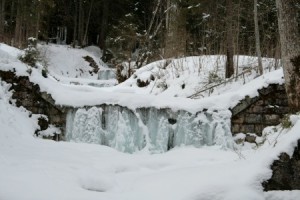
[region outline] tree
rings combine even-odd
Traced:
[[[257,0],[254,0],[254,16],[255,32],[255,40],[256,52],[258,59],[258,70],[260,75],[264,74],[263,73],[262,60],[261,55],[260,42],[260,38],[258,22],[258,17],[257,4]]]
[[[168,0],[167,3],[167,9],[169,9],[168,14],[167,12],[166,27],[165,56],[166,58],[175,57],[181,57],[185,55],[186,53],[186,12],[182,5],[180,5],[180,1],[176,0]]]
[[[234,51],[234,46],[233,37],[234,39],[233,32],[233,4],[232,0],[226,0],[226,17],[227,15],[226,24],[226,54],[227,58],[226,63],[225,77],[228,78],[230,78],[234,73],[234,65],[233,61]]]
[[[74,6],[75,8],[74,13],[75,11],[74,16],[74,22],[73,37],[73,48],[75,48],[77,42],[76,41],[78,33],[78,7],[77,0],[74,0]]]
[[[0,0],[0,38],[3,37],[4,32],[5,18],[5,0]]]
[[[278,11],[278,24],[280,37],[281,49],[281,53],[284,72],[285,82],[285,86],[288,97],[289,106],[295,111],[300,111],[300,46],[299,17],[299,8],[300,4],[299,0],[288,0],[290,1],[282,0],[276,0],[276,3]]]
[[[85,30],[83,38],[83,44],[84,46],[87,45],[87,37],[89,26],[91,14],[93,6],[94,0],[91,0],[90,5],[90,6],[87,19]]]
[[[110,4],[109,0],[103,0],[102,15],[101,25],[99,37],[99,46],[102,50],[103,52],[102,56],[102,60],[107,61],[106,52],[107,48],[106,43],[107,34],[107,30],[109,14],[109,10]]]

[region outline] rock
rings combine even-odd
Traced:
[[[280,155],[278,160],[274,161],[274,162],[271,167],[271,168],[273,172],[272,177],[268,180],[262,183],[263,186],[265,191],[276,190],[299,190],[300,188],[300,140],[298,140],[298,144],[294,151],[294,152],[291,158],[288,154],[284,153]]]
[[[256,136],[247,134],[245,138],[245,142],[254,143],[256,143]]]

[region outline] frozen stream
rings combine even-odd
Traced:
[[[196,147],[216,145],[220,145],[226,148],[232,148],[233,144],[230,128],[230,119],[231,115],[230,111],[205,111],[192,114],[185,111],[173,111],[169,109],[143,108],[136,109],[134,111],[124,107],[113,105],[104,105],[97,107],[80,108],[69,111],[67,117],[66,140],[68,141],[99,144],[109,146],[123,152],[131,153],[142,150],[148,150],[153,153],[158,153],[165,152],[174,147],[184,145],[192,145]]]

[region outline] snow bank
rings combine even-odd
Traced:
[[[170,60],[163,60],[151,63],[139,69],[127,80],[116,88],[131,88],[135,93],[148,94],[177,97],[187,97],[192,95],[201,90],[225,80],[225,70],[226,56],[220,55],[215,55],[211,56],[202,56],[188,57]],[[244,79],[241,75],[238,81],[225,84],[220,88],[214,88],[214,91],[210,90],[206,92],[201,93],[200,98],[206,97],[210,95],[217,95],[231,89],[233,91],[241,86],[244,82],[248,82],[252,80],[257,76],[254,69],[250,70],[257,65],[257,58],[248,56],[235,56],[234,60],[239,66],[239,73],[246,70]],[[272,71],[275,64],[275,59],[267,58],[263,58],[263,65],[266,73],[272,69]],[[148,86],[142,87],[138,86],[140,81],[147,82]]]
[[[0,178],[0,199],[11,200],[54,200],[78,199],[101,200],[118,200],[122,199],[139,200],[154,200],[158,199],[171,200],[193,199],[210,200],[226,199],[231,200],[258,200],[297,199],[300,191],[284,191],[263,193],[261,182],[271,176],[270,164],[281,152],[285,151],[291,154],[295,145],[300,136],[300,121],[294,116],[294,127],[278,135],[269,135],[265,143],[257,150],[245,150],[225,151],[216,146],[198,149],[190,147],[176,148],[166,153],[152,155],[142,152],[130,155],[118,152],[108,147],[98,145],[57,142],[39,139],[32,136],[38,121],[33,117],[29,118],[29,113],[20,108],[15,107],[9,103],[10,98],[9,85],[0,81]],[[276,138],[276,145],[273,144]]]
[[[10,85],[2,82],[0,77],[0,126],[1,128],[0,133],[0,137],[1,145],[7,146],[11,145],[10,142],[13,138],[18,138],[27,139],[34,134],[35,130],[39,127],[35,118],[29,119],[29,112],[23,108],[17,108],[9,104],[13,102],[11,99],[12,92],[8,92]]]
[[[140,94],[133,89],[128,87],[123,87],[97,88],[84,85],[69,85],[72,80],[61,77],[58,79],[54,77],[44,78],[41,74],[41,69],[33,69],[29,78],[33,82],[39,85],[42,91],[51,94],[57,104],[76,107],[91,106],[104,104],[113,105],[119,105],[134,110],[142,107],[169,108],[175,111],[180,110],[184,110],[191,113],[195,113],[204,109],[215,110],[226,110],[233,107],[246,96],[254,97],[258,95],[257,90],[267,86],[273,83],[283,84],[284,81],[282,69],[271,72],[259,77],[244,85],[240,85],[232,89],[228,89],[220,94],[209,97],[204,99],[194,100],[181,97],[175,97],[168,95],[164,95]],[[71,67],[79,67],[80,62],[76,59],[81,59],[82,51],[75,49],[67,49],[63,46],[55,45],[49,45],[48,55],[52,55],[51,59],[59,59],[53,61],[52,67],[53,71],[58,70],[62,70],[61,63],[66,63],[67,68],[60,73],[65,75],[69,71],[75,72],[72,76],[76,76],[76,70],[70,70]],[[15,71],[19,74],[26,75],[27,66],[19,61],[16,54],[0,59],[0,70],[8,70]],[[194,73],[195,67],[193,58],[187,58],[184,62],[187,69],[184,70],[183,77],[187,78],[190,74]],[[222,60],[215,56],[206,56],[203,62],[203,66],[209,67],[213,63],[218,62],[222,63]],[[142,76],[149,76],[147,66],[139,70]],[[154,70],[157,70],[157,64],[153,63],[148,66],[149,69],[152,66]],[[0,51],[5,54],[6,45],[0,45],[5,49]],[[60,54],[65,55],[57,57],[51,54]],[[9,52],[13,52],[18,50],[11,50],[15,48],[10,48]],[[160,60],[158,63],[165,62]],[[202,70],[206,73],[209,71]],[[199,76],[200,78],[204,76]]]
[[[229,91],[226,93],[219,95],[212,96],[207,98],[195,100],[177,97],[160,96],[140,94],[130,93],[133,91],[123,90],[114,90],[114,88],[96,88],[85,86],[78,86],[64,85],[50,79],[45,79],[38,70],[33,70],[30,80],[35,83],[39,84],[41,90],[51,94],[58,105],[67,105],[77,107],[99,105],[103,104],[114,105],[118,105],[129,108],[133,110],[137,108],[145,107],[168,108],[175,110],[185,110],[192,113],[195,113],[204,109],[215,109],[222,110],[234,107],[241,100],[245,98],[245,96],[254,97],[258,95],[257,90],[274,83],[283,84],[284,82],[282,69],[280,69],[257,78],[251,82],[244,85],[234,91]]]
[[[81,49],[72,48],[65,45],[59,45],[52,44],[48,45],[38,45],[38,50],[42,53],[40,53],[42,58],[46,63],[48,65],[48,69],[50,73],[72,78],[80,78],[97,79],[97,74],[92,73],[93,69],[89,64],[89,62],[85,61],[83,57],[88,56],[92,58],[98,64],[100,68],[102,67],[99,62],[100,57],[95,57],[93,53],[88,52]]]

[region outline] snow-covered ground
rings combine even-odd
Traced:
[[[105,80],[99,80],[99,73],[108,71],[112,71],[107,66],[100,58],[102,54],[101,50],[98,47],[92,46],[87,47],[83,49],[75,49],[69,46],[65,45],[61,45],[49,44],[50,45],[43,44],[39,44],[38,49],[40,52],[40,61],[42,65],[46,66],[50,74],[62,83],[72,84],[79,85],[90,85],[94,86],[103,87],[112,86],[117,84],[117,81],[115,79]],[[84,59],[86,56],[90,57],[97,64],[99,72],[93,72],[94,68],[91,67],[89,62]]]
[[[222,82],[225,82],[225,70],[226,57],[222,55],[216,55],[212,56],[202,56],[188,57],[170,60],[162,60],[151,63],[139,69],[126,81],[115,87],[121,90],[124,89],[130,90],[135,93],[148,94],[152,94],[161,96],[176,97],[188,97],[204,89]],[[210,90],[201,93],[197,98],[201,98],[213,95],[217,95],[228,92],[234,91],[239,88],[244,84],[254,79],[257,75],[255,68],[257,65],[257,58],[249,56],[235,56],[234,58],[235,64],[239,66],[239,75],[238,80],[233,79],[232,81]],[[271,69],[273,72],[276,60],[269,58],[263,58],[263,65],[265,73],[268,73]],[[139,86],[139,82],[147,82],[147,85],[143,87]],[[242,75],[243,71],[245,75]]]
[[[155,200],[159,199],[182,200],[186,199],[217,200],[225,199],[232,200],[267,200],[288,199],[294,200],[300,195],[300,191],[281,191],[264,193],[262,189],[261,182],[271,176],[270,165],[280,152],[285,151],[291,154],[299,136],[300,122],[299,117],[293,117],[294,127],[289,130],[274,133],[268,136],[265,143],[258,150],[243,148],[233,151],[225,151],[217,146],[200,148],[186,147],[176,148],[166,153],[152,155],[142,152],[134,154],[123,154],[105,146],[48,141],[33,137],[34,130],[38,127],[35,115],[29,117],[29,113],[21,108],[17,108],[9,103],[11,93],[7,91],[10,86],[1,81],[0,88],[0,193],[0,199],[9,200],[41,200],[93,199],[116,200],[124,199],[137,200]]]
[[[87,105],[115,104],[134,109],[140,107],[170,108],[174,110],[185,110],[194,113],[206,109],[227,109],[234,106],[247,95],[253,97],[258,95],[257,90],[272,83],[277,83],[281,84],[284,82],[282,69],[273,71],[255,79],[249,83],[243,85],[243,81],[229,83],[222,89],[216,89],[213,95],[208,98],[204,98],[195,100],[182,97],[173,97],[177,95],[165,95],[162,92],[161,95],[147,94],[147,88],[142,92],[138,91],[136,86],[128,87],[126,82],[120,86],[105,88],[99,88],[88,86],[87,82],[96,84],[97,80],[77,78],[78,84],[70,84],[74,77],[63,77],[67,72],[61,74],[60,76],[51,74],[55,68],[49,64],[49,68],[50,74],[48,78],[43,77],[40,68],[32,70],[30,77],[31,81],[38,84],[42,90],[52,95],[57,104],[79,107]],[[0,55],[3,55],[0,61],[0,69],[5,70],[15,70],[19,75],[30,76],[26,71],[28,67],[17,59],[18,56],[21,52],[14,48],[1,44],[0,47]],[[63,57],[68,60],[69,51],[74,51],[74,54],[83,54],[88,52],[81,49],[80,53],[76,53],[79,49],[71,50],[64,46],[49,45],[47,48],[55,48],[58,52],[62,51],[66,52],[60,54],[64,56],[57,55],[52,57]],[[193,78],[191,68],[195,67],[192,60],[187,58],[185,67],[189,70],[183,70],[181,74],[186,79]],[[57,73],[60,68],[64,69],[66,63],[67,69],[71,71],[69,74],[76,74],[77,70],[73,68],[74,66],[61,58],[60,62],[56,61],[57,69]],[[206,77],[213,65],[215,59],[220,60],[219,58],[212,56],[212,62],[209,61],[209,57],[205,58],[208,64],[203,66],[203,76],[195,76],[199,79]],[[149,75],[151,71],[148,70],[149,66],[145,66],[138,71],[144,76]],[[196,84],[192,81],[185,86],[191,89]],[[170,93],[174,94],[174,91],[178,93],[183,89],[178,89],[170,90]],[[136,76],[134,75],[127,81],[130,82]],[[176,85],[179,81],[175,80],[172,84]],[[103,80],[98,80],[99,84],[103,84]],[[253,58],[245,59],[247,60],[253,62]],[[154,68],[157,69],[157,63],[154,63]],[[81,60],[81,56],[77,57]],[[253,76],[249,76],[253,80]],[[190,95],[192,90],[190,90]],[[270,63],[271,61],[266,62]]]
[[[0,199],[7,200],[61,200],[92,199],[118,200],[122,199],[135,200],[155,200],[159,199],[170,200],[266,200],[288,199],[295,200],[300,196],[300,191],[281,191],[264,193],[261,182],[269,178],[271,174],[270,165],[282,151],[292,154],[297,141],[300,137],[300,123],[299,116],[292,116],[294,126],[287,130],[268,128],[262,138],[258,138],[259,146],[252,149],[250,145],[245,145],[239,148],[225,150],[218,146],[196,148],[187,146],[173,149],[167,153],[150,155],[148,152],[142,151],[132,154],[125,154],[108,147],[98,145],[57,142],[39,139],[33,136],[34,131],[38,128],[37,115],[32,115],[23,108],[17,108],[9,103],[11,94],[8,90],[10,86],[0,80]],[[147,66],[137,71],[136,75],[120,86],[108,88],[95,88],[82,83],[91,80],[96,81],[97,77],[88,73],[81,74],[77,69],[88,69],[89,64],[82,60],[81,56],[87,52],[94,56],[95,49],[83,50],[74,50],[61,46],[51,45],[47,47],[52,54],[48,64],[50,75],[45,79],[41,74],[41,68],[33,69],[30,76],[27,71],[28,67],[18,60],[18,56],[23,52],[19,50],[0,43],[0,70],[15,70],[18,75],[29,76],[30,80],[38,84],[42,90],[50,93],[58,104],[77,106],[103,104],[118,104],[134,109],[138,107],[150,107],[178,109],[186,110],[194,113],[204,108],[225,110],[235,105],[247,95],[252,97],[257,95],[257,90],[271,83],[283,83],[281,69],[266,74],[251,81],[255,77],[251,74],[247,84],[243,85],[243,80],[236,83],[228,84],[222,89],[216,89],[211,97],[196,100],[183,98],[193,93],[195,89],[194,81],[198,80],[197,84],[204,84],[210,70],[200,70],[200,75],[195,71],[200,64],[194,65],[191,57],[186,59],[187,64],[178,76],[167,67],[163,76],[169,89],[161,91],[156,87],[155,78],[148,87],[141,89],[134,85],[137,78],[144,80],[151,78],[151,73],[145,68],[150,68],[158,74],[157,64],[152,68]],[[213,63],[202,65],[201,69],[215,69],[214,61],[221,59],[207,56],[207,62]],[[81,84],[78,85],[70,84],[73,77]],[[183,81],[188,92],[184,92],[182,88]],[[219,76],[223,77],[221,69]]]

